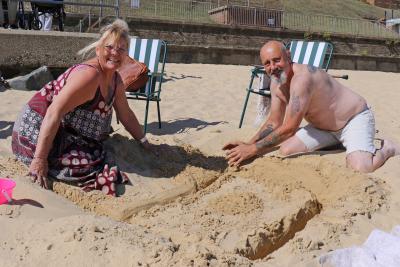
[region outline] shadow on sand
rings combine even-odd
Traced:
[[[202,79],[202,77],[201,76],[197,76],[189,75],[180,74],[179,76],[175,75],[169,75],[163,78],[163,83],[167,83],[167,82],[179,80],[186,79]]]
[[[320,149],[315,151],[298,153],[287,156],[282,156],[283,159],[295,158],[306,155],[319,155],[321,156],[331,154],[335,154],[340,153],[346,151],[342,144],[338,144],[336,145],[335,145]]]
[[[148,124],[148,132],[155,135],[169,135],[173,134],[186,132],[190,129],[196,129],[197,132],[209,126],[212,126],[220,124],[226,124],[226,121],[222,121],[208,122],[192,118],[187,118],[185,119],[181,119],[166,121],[167,122],[162,121],[161,130],[158,126],[158,122],[153,122]]]
[[[11,136],[14,123],[15,122],[5,121],[0,121],[0,139],[5,139],[9,136]]]
[[[114,134],[105,143],[105,147],[108,153],[115,161],[121,171],[137,174],[143,176],[155,178],[170,178],[174,177],[190,166],[192,166],[207,170],[222,172],[227,168],[227,163],[224,157],[212,156],[207,156],[203,154],[198,150],[189,146],[178,146],[165,144],[155,145],[152,146],[152,151],[148,151],[144,149],[135,141],[119,134]]]
[[[29,205],[34,206],[40,208],[44,208],[44,206],[40,203],[34,200],[30,199],[13,199],[11,203],[7,204],[9,205],[13,205],[20,206]]]

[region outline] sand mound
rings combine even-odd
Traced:
[[[272,157],[260,158],[240,170],[227,168],[223,157],[207,156],[189,146],[180,146],[160,145],[159,155],[143,154],[136,144],[117,136],[113,147],[128,146],[130,150],[116,160],[123,171],[127,171],[133,185],[122,186],[118,190],[124,194],[117,198],[106,196],[97,191],[86,193],[78,188],[59,182],[53,182],[53,191],[65,197],[84,209],[122,221],[129,222],[132,226],[123,223],[116,225],[131,237],[140,236],[141,243],[129,243],[130,248],[143,251],[143,255],[135,254],[131,256],[132,262],[137,259],[142,262],[148,262],[157,259],[164,263],[190,265],[194,261],[200,264],[221,263],[249,264],[249,260],[264,258],[288,243],[298,248],[298,252],[314,249],[327,243],[333,243],[352,225],[352,218],[358,214],[365,214],[369,216],[386,203],[385,190],[382,182],[337,166],[317,156],[311,156],[284,160]],[[97,231],[92,229],[112,229],[110,220],[101,221],[102,225],[93,223],[97,220],[90,216],[84,219],[88,224],[80,224],[81,219],[71,216],[66,220],[48,221],[46,226],[39,231],[30,233],[30,238],[38,238],[46,229],[54,227],[52,231],[69,237],[50,238],[37,244],[49,250],[59,245],[57,242],[80,242],[98,239],[97,235],[103,235],[103,230]],[[0,164],[0,175],[23,176],[27,171],[26,167],[13,160],[1,159]],[[85,245],[93,247],[92,254],[101,253],[106,254],[112,247],[114,241],[129,242],[123,235],[111,234],[114,230],[107,236],[108,244]],[[297,233],[302,231],[305,227],[317,229],[322,222],[325,226],[324,231],[319,234],[319,240],[310,242],[306,237],[295,237]],[[11,218],[21,213],[17,208],[0,210],[0,215]],[[134,166],[125,164],[130,161],[135,162]]]
[[[113,121],[113,127],[116,131],[106,144],[111,157],[129,176],[132,184],[117,188],[124,196],[117,198],[106,197],[100,192],[84,193],[79,189],[60,183],[54,183],[54,192],[44,190],[29,181],[26,167],[12,160],[11,143],[12,126],[21,108],[35,92],[8,90],[1,93],[0,117],[0,176],[8,175],[17,181],[13,205],[0,205],[1,240],[0,245],[0,266],[39,266],[43,265],[68,266],[94,265],[155,266],[317,266],[319,256],[336,249],[361,244],[375,227],[388,231],[400,221],[400,198],[397,192],[400,187],[399,157],[391,159],[369,177],[351,171],[338,164],[345,164],[345,153],[334,153],[283,160],[269,157],[260,158],[239,170],[228,169],[221,148],[228,140],[249,140],[256,130],[251,126],[256,113],[257,97],[250,97],[242,130],[237,129],[251,66],[235,66],[168,63],[162,95],[162,128],[158,129],[157,113],[150,104],[148,139],[157,144],[158,156],[146,153],[131,139],[122,125]],[[395,73],[347,71],[351,79],[342,82],[365,97],[375,113],[379,138],[387,134],[399,142],[398,100],[400,93],[393,85],[400,79],[400,75]],[[129,101],[140,122],[144,118],[145,102]],[[376,87],[385,92],[385,97],[376,97]],[[333,74],[343,75],[344,70],[332,70]]]
[[[298,231],[303,229],[308,220],[320,211],[320,206],[317,200],[308,191],[298,190],[292,192],[293,199],[278,200],[268,193],[262,185],[236,176],[231,176],[218,188],[209,191],[200,197],[193,196],[192,202],[181,201],[184,206],[171,204],[168,208],[152,213],[137,216],[130,221],[134,223],[142,223],[153,230],[161,222],[168,222],[162,228],[168,229],[164,234],[169,234],[174,240],[184,232],[185,236],[180,242],[187,242],[187,236],[191,237],[192,233],[201,234],[204,247],[213,248],[210,250],[233,254],[237,253],[250,259],[262,258],[280,247]],[[209,237],[210,232],[213,237]]]
[[[235,192],[231,193],[225,194],[214,199],[209,202],[209,208],[214,211],[219,213],[233,215],[249,213],[255,212],[255,211],[263,208],[263,203],[261,199],[255,194],[250,192]]]
[[[40,222],[40,228],[37,221],[27,220],[23,224],[16,225],[17,231],[2,232],[2,237],[13,241],[1,245],[8,249],[0,249],[0,256],[3,266],[47,266],[51,263],[63,261],[68,263],[72,266],[82,266],[82,258],[85,266],[113,266],[117,264],[123,267],[127,261],[138,266],[170,261],[177,248],[170,240],[153,235],[141,227],[121,223],[89,215],[82,215],[78,216],[72,216]],[[0,221],[2,225],[9,223],[9,221],[0,217]],[[7,231],[11,229],[6,227]]]

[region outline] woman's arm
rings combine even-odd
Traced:
[[[99,85],[97,72],[94,68],[88,67],[76,72],[71,73],[67,80],[65,85],[58,95],[53,98],[53,101],[49,107],[43,120],[40,130],[38,140],[34,157],[30,166],[30,172],[36,176],[35,180],[38,179],[41,185],[47,188],[47,178],[48,164],[47,159],[53,143],[56,134],[59,128],[61,120],[65,114],[71,111],[76,107],[90,100],[94,97],[96,90]]]
[[[140,141],[145,136],[136,116],[129,106],[125,93],[125,90],[121,82],[119,81],[117,86],[114,105],[113,104],[117,116],[125,128],[131,135],[134,139]]]

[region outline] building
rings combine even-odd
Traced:
[[[386,20],[386,27],[394,31],[399,34],[400,34],[400,18],[396,18],[398,19],[392,19]]]
[[[283,11],[281,10],[274,10],[262,8],[255,7],[233,6],[227,5],[229,6],[222,6],[208,11],[209,16],[214,22],[222,24],[234,25],[238,25],[261,26],[273,28],[278,28],[282,27]]]
[[[395,9],[400,9],[400,0],[363,0],[366,2],[372,5],[373,5],[384,8]]]

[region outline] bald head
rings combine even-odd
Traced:
[[[264,44],[260,51],[260,55],[261,57],[267,53],[279,54],[280,53],[284,55],[286,55],[286,49],[285,45],[281,42],[280,41],[272,40],[273,41],[268,41],[268,42]]]

